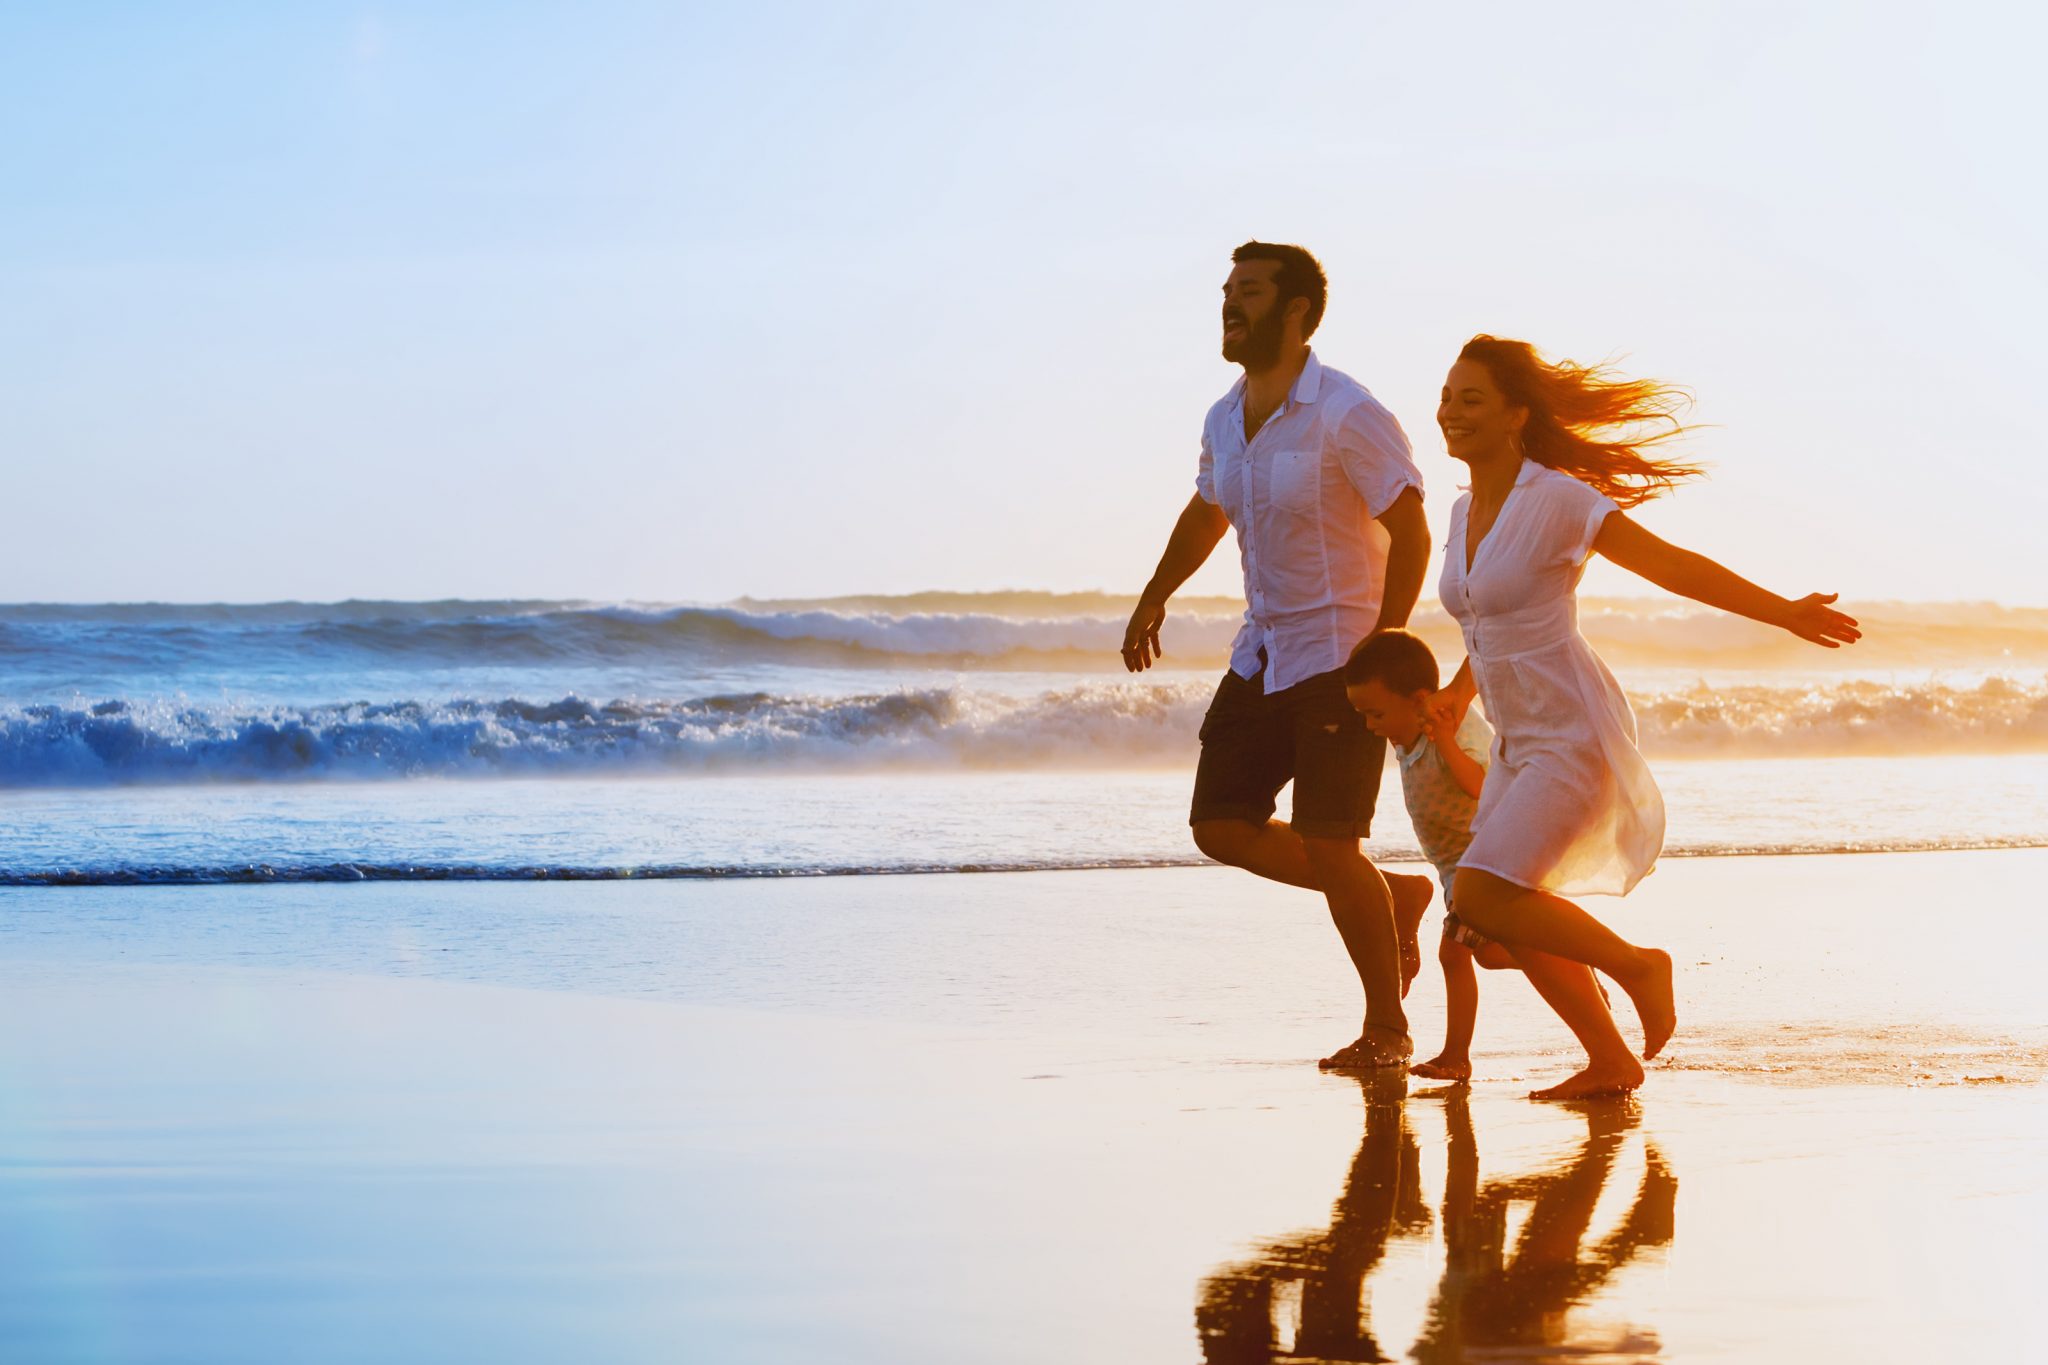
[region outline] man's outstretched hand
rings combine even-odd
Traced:
[[[1122,658],[1128,672],[1143,672],[1163,655],[1159,639],[1159,630],[1165,618],[1165,604],[1142,597],[1129,620],[1122,648]]]
[[[1222,509],[1196,493],[1181,512],[1155,574],[1147,584],[1129,621],[1121,651],[1126,670],[1135,673],[1145,671],[1164,655],[1158,635],[1166,614],[1166,601],[1202,565],[1230,525]]]

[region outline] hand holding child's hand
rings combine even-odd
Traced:
[[[1424,705],[1424,718],[1425,734],[1435,740],[1440,733],[1455,734],[1462,722],[1470,703],[1469,698],[1460,696],[1448,688],[1432,694]]]
[[[1420,719],[1420,727],[1423,737],[1432,742],[1439,742],[1442,735],[1447,732],[1446,717],[1431,705],[1425,706]]]

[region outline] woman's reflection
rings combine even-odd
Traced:
[[[1589,1302],[1614,1272],[1644,1249],[1672,1242],[1676,1183],[1653,1143],[1643,1139],[1645,1170],[1631,1206],[1613,1232],[1583,1248],[1601,1190],[1639,1120],[1636,1107],[1625,1099],[1571,1105],[1587,1122],[1587,1135],[1568,1159],[1543,1172],[1481,1181],[1467,1087],[1443,1090],[1449,1141],[1442,1219],[1445,1269],[1426,1314],[1423,1332],[1405,1355],[1423,1362],[1459,1361],[1505,1348],[1520,1358],[1531,1347],[1601,1348],[1612,1351],[1655,1350],[1655,1341],[1632,1333],[1597,1343],[1572,1336],[1568,1312]],[[1213,1274],[1201,1287],[1196,1316],[1205,1359],[1217,1365],[1307,1359],[1334,1361],[1390,1361],[1371,1329],[1365,1290],[1392,1237],[1425,1235],[1431,1222],[1420,1186],[1418,1150],[1403,1103],[1405,1085],[1397,1078],[1362,1076],[1366,1128],[1327,1230],[1268,1242],[1252,1258]],[[1281,1302],[1299,1290],[1299,1323],[1290,1346],[1281,1348],[1277,1318]],[[1526,1203],[1529,1215],[1511,1248],[1508,1241],[1509,1208]]]

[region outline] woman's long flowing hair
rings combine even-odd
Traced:
[[[1480,334],[1466,343],[1458,358],[1484,364],[1510,404],[1527,408],[1528,416],[1521,433],[1523,456],[1581,479],[1626,509],[1671,490],[1678,482],[1703,475],[1703,466],[1654,454],[1652,449],[1689,431],[1677,416],[1691,404],[1691,395],[1682,388],[1652,380],[1622,378],[1605,368],[1544,359],[1529,343]]]

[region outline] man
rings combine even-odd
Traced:
[[[1430,551],[1420,478],[1398,422],[1360,384],[1319,362],[1308,344],[1324,312],[1327,288],[1322,267],[1306,249],[1253,241],[1238,247],[1224,288],[1222,354],[1245,374],[1207,413],[1195,495],[1185,507],[1127,628],[1122,655],[1129,671],[1144,671],[1161,653],[1159,635],[1168,598],[1204,563],[1228,527],[1237,532],[1247,600],[1247,614],[1204,724],[1190,819],[1195,844],[1211,858],[1277,881],[1321,891],[1365,990],[1366,1010],[1360,1036],[1321,1062],[1328,1069],[1403,1066],[1412,1050],[1401,999],[1420,962],[1414,935],[1431,893],[1426,878],[1382,875],[1359,849],[1374,810],[1386,748],[1348,704],[1340,671],[1354,645],[1377,629],[1405,625],[1418,594]],[[1292,822],[1274,820],[1278,791],[1293,780]]]

